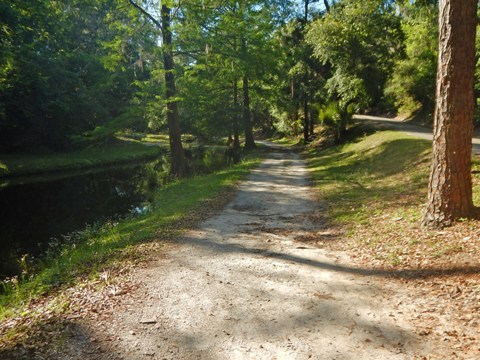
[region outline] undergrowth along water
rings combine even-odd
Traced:
[[[68,152],[60,153],[30,154],[0,154],[0,178],[9,178],[19,176],[30,176],[55,172],[68,171],[125,163],[131,161],[155,157],[166,151],[166,148],[157,147],[125,141],[116,140],[118,141],[100,146],[94,146]]]
[[[241,163],[217,171],[213,173],[175,181],[167,184],[155,192],[150,211],[139,215],[112,222],[108,222],[88,227],[72,236],[71,241],[45,257],[35,273],[13,278],[0,284],[4,292],[0,297],[0,320],[14,315],[26,304],[31,300],[55,290],[61,289],[73,284],[83,277],[98,273],[122,258],[122,252],[135,245],[144,242],[155,241],[161,232],[175,225],[180,231],[182,227],[181,222],[189,213],[199,210],[206,202],[232,186],[247,175],[253,167],[259,163],[260,155],[257,151],[246,156]]]

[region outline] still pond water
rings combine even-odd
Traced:
[[[25,253],[30,260],[43,254],[51,243],[61,241],[64,234],[77,230],[83,229],[86,225],[118,217],[142,209],[151,194],[151,184],[152,172],[157,164],[151,162],[128,167],[107,169],[46,181],[6,186],[0,189],[0,217],[1,221],[0,232],[1,245],[0,258],[0,279],[6,276],[12,276],[19,272],[19,260]]]

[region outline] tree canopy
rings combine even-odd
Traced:
[[[269,133],[299,134],[303,128],[304,141],[309,142],[316,122],[332,127],[340,138],[353,112],[370,110],[408,115],[424,110],[427,114],[433,110],[438,41],[437,36],[438,3],[432,0],[221,0],[179,1],[75,0],[34,2],[19,0],[0,4],[0,148],[1,152],[62,151],[96,142],[107,141],[118,132],[133,131],[165,132],[172,129],[171,114],[175,113],[178,129],[170,133],[171,143],[179,143],[175,151],[181,153],[180,133],[187,132],[204,139],[228,137],[235,148],[255,146],[254,129]],[[477,63],[476,98],[480,84]],[[169,18],[165,18],[165,8],[170,9]]]
[[[309,121],[312,133],[314,123],[322,120],[319,113],[333,102],[344,113],[349,104],[355,111],[375,108],[384,111],[407,113],[433,108],[437,45],[436,23],[438,14],[437,1],[336,0],[332,1],[244,0],[212,0],[181,2],[172,0],[164,3],[171,7],[172,52],[175,78],[181,132],[190,132],[203,138],[245,134],[248,139],[254,127],[293,133]],[[33,2],[20,0],[1,4],[0,82],[0,146],[3,151],[26,151],[38,148],[64,150],[91,141],[102,141],[122,130],[145,131],[166,131],[167,117],[161,29],[161,1],[79,0]],[[140,11],[130,4],[135,3],[146,11]],[[148,12],[158,23],[152,22]]]

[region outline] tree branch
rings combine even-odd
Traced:
[[[330,11],[330,6],[328,2],[328,0],[324,0],[323,3],[324,1],[324,5],[327,13],[328,12]]]
[[[128,0],[130,4],[140,11],[142,13],[151,21],[161,30],[162,28],[162,24],[149,13],[134,1],[132,0]]]

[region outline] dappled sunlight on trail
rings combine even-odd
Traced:
[[[337,255],[328,253],[321,248],[322,241],[328,241],[336,236],[322,217],[322,205],[315,199],[304,163],[293,153],[275,150],[240,186],[236,197],[223,211],[171,243],[172,249],[163,257],[136,273],[135,278],[142,285],[111,318],[112,327],[100,324],[99,329],[90,329],[96,338],[107,336],[118,340],[107,343],[109,353],[133,358],[230,359],[351,359],[353,355],[359,359],[404,359],[435,352],[431,345],[422,341],[404,319],[395,304],[387,303],[394,294],[382,279],[396,274],[352,267]]]

